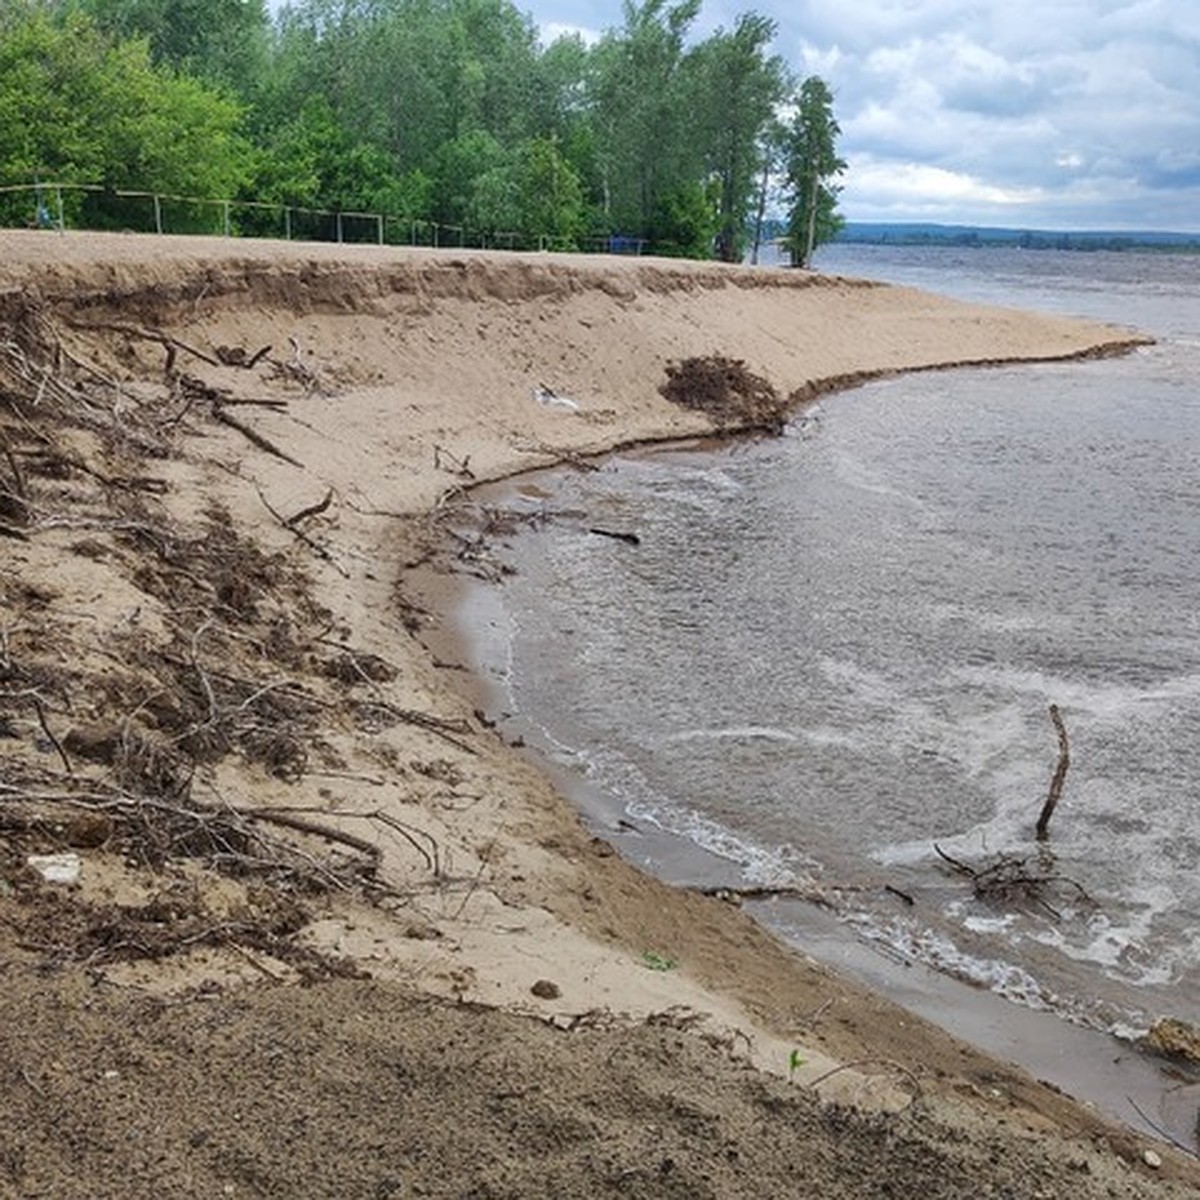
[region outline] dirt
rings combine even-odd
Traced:
[[[676,891],[631,869],[474,707],[454,664],[428,649],[445,595],[416,582],[446,571],[488,571],[487,543],[512,516],[488,513],[465,542],[452,536],[473,482],[555,462],[580,465],[610,445],[706,434],[761,417],[759,401],[831,380],[952,361],[1082,355],[1129,338],[1118,330],[996,313],[860,284],[665,264],[591,265],[548,259],[30,234],[0,237],[0,557],[0,1196],[693,1197],[1171,1197],[1197,1194],[1200,1173],[1186,1154],[1127,1131],[822,969],[718,899]],[[725,381],[715,404],[680,407],[658,393],[671,365],[705,359]],[[75,882],[48,882],[38,856],[60,855]],[[709,355],[712,344],[755,346],[745,361]],[[795,345],[834,347],[816,363]],[[724,392],[751,399],[733,413]]]
[[[0,1040],[0,1079],[11,1102],[0,1130],[0,1186],[19,1196],[473,1197],[568,1200],[598,1196],[729,1200],[767,1196],[878,1197],[1138,1197],[1150,1194],[1133,1166],[1113,1180],[1106,1146],[1082,1137],[1067,1150],[1001,1114],[988,1129],[947,1124],[920,1104],[901,1116],[870,1116],[820,1102],[814,1094],[758,1072],[737,1059],[736,1047],[708,1044],[664,1019],[636,1024],[597,1018],[568,1029],[479,1007],[431,1000],[402,987],[365,982],[240,989],[235,995],[205,984],[170,1000],[128,994],[96,983],[47,981],[10,990]]]
[[[708,413],[720,427],[780,432],[789,408],[770,382],[748,370],[744,361],[718,356],[690,357],[678,363],[668,364],[666,380],[660,390],[666,398],[686,408]]]

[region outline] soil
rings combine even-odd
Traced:
[[[428,580],[492,569],[487,543],[511,515],[491,514],[467,536],[471,484],[637,442],[707,435],[759,416],[678,406],[659,393],[673,366],[737,345],[753,394],[802,396],[831,382],[958,362],[1082,356],[1135,343],[1129,331],[993,311],[851,281],[706,266],[80,235],[0,234],[0,557],[0,1196],[64,1198],[107,1196],[1179,1197],[1197,1194],[1200,1172],[1187,1153],[1112,1125],[1023,1073],[980,1054],[778,942],[732,903],[672,889],[635,871],[475,709],[454,662],[431,651],[442,602]]]
[[[856,1197],[1140,1197],[1152,1194],[1135,1164],[1114,1175],[1111,1148],[1082,1135],[1067,1147],[1001,1110],[972,1125],[948,1123],[919,1103],[902,1116],[873,1116],[820,1101],[815,1095],[740,1062],[736,1046],[707,1043],[668,1018],[632,1023],[601,1017],[566,1028],[477,1006],[433,1000],[402,987],[370,982],[240,988],[235,994],[202,985],[170,1000],[58,980],[8,991],[0,1047],[0,1081],[9,1100],[0,1139],[0,1190],[25,1197],[74,1196],[437,1197],[585,1200],[596,1196],[730,1200],[789,1196]]]

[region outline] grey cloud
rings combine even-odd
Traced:
[[[799,75],[819,73],[830,83],[843,133],[840,150],[851,162],[842,197],[842,210],[851,218],[985,220],[1021,226],[1114,228],[1124,225],[1200,230],[1200,4],[1192,0],[845,0],[706,0],[697,29],[704,33],[753,7],[779,24],[778,51]],[[622,22],[620,0],[540,0],[532,5],[535,21],[604,27]]]

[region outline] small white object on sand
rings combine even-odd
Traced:
[[[47,855],[29,855],[26,860],[28,865],[39,872],[45,882],[60,884],[73,884],[78,882],[83,867],[79,855],[67,852]]]
[[[544,385],[539,384],[533,391],[534,400],[546,407],[557,407],[572,410],[578,410],[579,406],[576,402],[564,396],[560,396]]]

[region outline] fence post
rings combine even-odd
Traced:
[[[376,214],[377,232],[377,241],[379,245],[384,245],[384,237],[383,216]]]
[[[64,210],[61,187],[57,186],[55,188],[58,219],[58,227],[60,233],[65,233],[65,223]]]
[[[291,240],[292,233],[290,211],[290,208],[286,204],[283,208],[285,221],[285,236],[286,240]]]
[[[155,216],[156,232],[161,235],[163,233],[160,198],[156,192],[153,196],[153,200]]]
[[[224,226],[224,235],[227,239],[230,235],[230,201],[226,200],[223,202]]]
[[[340,211],[336,215],[337,241],[341,245],[343,238],[342,215]]]

